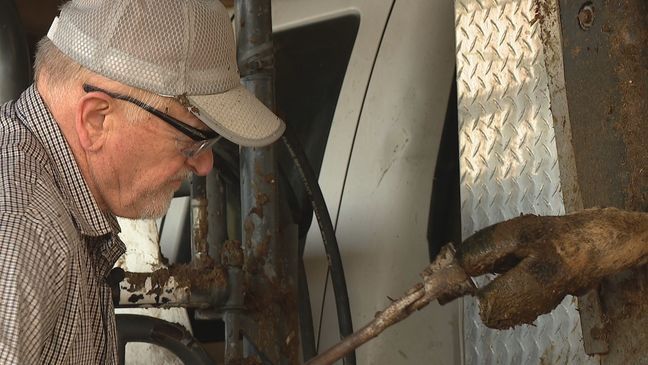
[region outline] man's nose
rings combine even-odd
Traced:
[[[199,176],[206,176],[211,170],[213,166],[213,153],[211,149],[210,149],[196,156],[187,159],[187,163],[195,174]]]

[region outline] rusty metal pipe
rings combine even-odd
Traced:
[[[207,206],[207,243],[209,256],[218,264],[220,265],[221,247],[228,237],[227,233],[226,202],[225,185],[218,169],[213,169],[207,177],[206,182]]]
[[[208,231],[207,208],[207,178],[204,176],[193,175],[191,181],[191,215],[192,229],[191,233],[192,251],[192,257],[199,260],[209,257],[207,238]]]
[[[229,287],[226,279],[227,275],[221,266],[205,267],[200,267],[192,265],[173,265],[169,268],[164,268],[151,272],[142,273],[124,272],[121,268],[116,268],[111,271],[111,275],[114,279],[110,280],[113,293],[113,299],[116,306],[125,307],[144,307],[148,306],[161,307],[171,307],[206,308],[222,306],[226,301],[229,295]]]
[[[297,332],[296,323],[296,313],[286,313],[288,308],[298,308],[294,305],[286,304],[287,298],[296,298],[296,288],[291,288],[286,276],[285,258],[291,256],[282,251],[283,245],[278,244],[279,220],[278,188],[276,179],[278,172],[274,146],[259,148],[240,148],[241,189],[242,240],[245,259],[244,267],[247,286],[248,313],[257,325],[257,330],[245,332],[260,351],[264,352],[273,363],[278,364],[297,363],[298,341],[290,341]],[[268,107],[273,111],[275,106],[274,91],[274,62],[272,36],[271,0],[237,0],[235,8],[235,23],[238,49],[237,58],[243,84],[252,92]]]
[[[242,269],[244,257],[239,241],[227,241],[223,244],[221,261],[227,267],[228,273],[228,282],[231,289],[228,299],[223,308],[223,320],[226,326],[225,337],[225,364],[230,364],[239,362],[243,354],[243,345],[241,340],[242,318],[244,311],[244,274]]]

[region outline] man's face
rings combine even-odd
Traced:
[[[213,157],[211,149],[197,156],[188,158],[181,152],[194,141],[147,111],[142,111],[140,120],[130,121],[126,119],[126,108],[137,108],[137,106],[122,102],[115,112],[108,117],[107,124],[111,129],[107,136],[101,157],[96,159],[90,171],[106,208],[118,216],[129,218],[158,218],[166,213],[174,193],[187,178],[193,173],[203,176],[209,172],[213,164]],[[160,110],[194,127],[207,129],[202,123],[177,103],[169,102],[168,106]]]

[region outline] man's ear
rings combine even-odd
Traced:
[[[96,151],[102,148],[106,139],[109,129],[106,122],[106,116],[114,110],[111,104],[112,100],[109,96],[99,92],[93,92],[83,96],[78,103],[75,124],[76,131],[81,145],[86,151]]]

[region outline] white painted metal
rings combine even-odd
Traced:
[[[357,329],[372,318],[375,312],[389,304],[388,296],[399,296],[411,285],[419,280],[418,274],[428,263],[426,232],[434,168],[454,68],[453,8],[450,2],[422,1],[396,2],[381,47],[379,42],[387,21],[392,1],[273,1],[274,28],[285,29],[352,12],[360,16],[360,26],[337,106],[320,176],[320,182],[332,217],[337,217],[337,233],[346,273],[354,324]],[[458,304],[443,307],[434,304],[358,350],[358,364],[451,364],[460,362]],[[305,262],[309,278],[314,319],[317,326],[327,263],[317,226],[313,224],[307,243]],[[323,329],[320,350],[338,341],[335,311],[330,286],[323,316]]]
[[[122,230],[120,237],[127,247],[127,252],[118,261],[116,265],[126,271],[135,272],[151,272],[163,267],[160,260],[160,253],[157,226],[154,220],[129,220],[120,218],[119,223]],[[128,344],[126,351],[126,361],[128,365],[167,364],[171,365],[182,364],[178,358],[170,352],[158,346],[141,343]],[[187,313],[184,308],[159,309],[155,308],[138,308],[128,309],[118,308],[114,312],[146,315],[181,324],[191,332],[191,327]]]
[[[151,278],[147,278],[142,288],[133,292],[121,290],[119,299],[120,303],[129,303],[129,298],[136,293],[138,295],[142,295],[141,299],[137,300],[138,305],[147,306],[154,306],[158,304],[167,302],[176,303],[189,303],[190,292],[188,287],[179,285],[173,276],[170,276],[166,283],[162,287],[153,285]],[[127,278],[119,284],[123,287],[127,287],[134,288],[133,284]],[[156,293],[153,289],[160,289],[162,293],[161,295]]]
[[[353,140],[359,117],[365,90],[369,81],[372,64],[376,56],[381,36],[393,0],[274,0],[272,4],[273,22],[273,30],[279,30],[292,28],[352,13],[360,16],[360,23],[354,47],[343,83],[331,128],[320,174],[327,177],[319,180],[332,217],[336,217],[348,161],[350,157]]]
[[[357,132],[341,201],[337,230],[345,265],[354,321],[358,327],[371,320],[376,312],[390,303],[387,296],[396,297],[404,294],[404,290],[420,279],[418,275],[429,263],[427,236],[429,208],[434,172],[454,69],[453,6],[447,1],[411,0],[395,2],[377,58]],[[435,303],[388,331],[358,350],[359,364],[452,364],[459,360],[458,312],[455,304],[442,307]]]
[[[158,236],[156,223],[152,220],[134,220],[118,218],[121,229],[119,236],[125,244],[127,249],[125,254],[119,259],[115,266],[120,267],[126,271],[139,272],[147,272],[154,271],[162,267],[160,260],[160,251],[157,236]]]
[[[551,94],[561,89],[557,79],[550,80],[555,60],[546,59],[546,52],[541,33],[542,11],[558,12],[557,7],[541,10],[538,1],[530,0],[501,1],[457,0],[456,6],[458,92],[459,102],[462,223],[464,238],[485,226],[526,213],[549,215],[565,214],[565,206],[563,194],[558,149],[564,150],[564,146],[556,146],[556,140],[564,140],[563,131],[557,137],[553,122]],[[599,363],[597,357],[588,357],[583,350],[579,318],[573,297],[567,297],[554,311],[537,319],[533,326],[522,326],[506,331],[496,331],[485,328],[479,319],[476,301],[465,299],[465,364],[588,364]],[[553,57],[562,57],[553,48]],[[554,25],[544,31],[556,31]]]
[[[353,50],[347,68],[331,128],[320,174],[320,185],[334,224],[337,216],[347,168],[351,153],[353,141],[359,118],[365,91],[368,86],[372,65],[377,54],[382,32],[393,0],[336,0],[328,1],[308,0],[304,1],[276,0],[273,3],[273,26],[275,30],[291,29],[316,22],[353,13],[360,17],[360,22]],[[311,303],[316,332],[320,321],[320,311],[327,271],[327,261],[317,224],[313,224],[307,242],[304,261],[309,281]],[[338,340],[337,318],[330,285],[322,316],[322,327],[320,348],[324,349]],[[346,268],[353,264],[353,260],[344,253],[342,259]],[[358,288],[348,287],[350,292]],[[345,242],[340,242],[341,248],[345,246]],[[354,325],[358,326],[358,321],[354,319]]]
[[[183,256],[181,250],[186,247],[182,244],[182,236],[190,214],[191,197],[177,197],[172,200],[169,208],[164,220],[164,226],[160,234],[160,250],[164,257],[172,264],[179,261]]]

